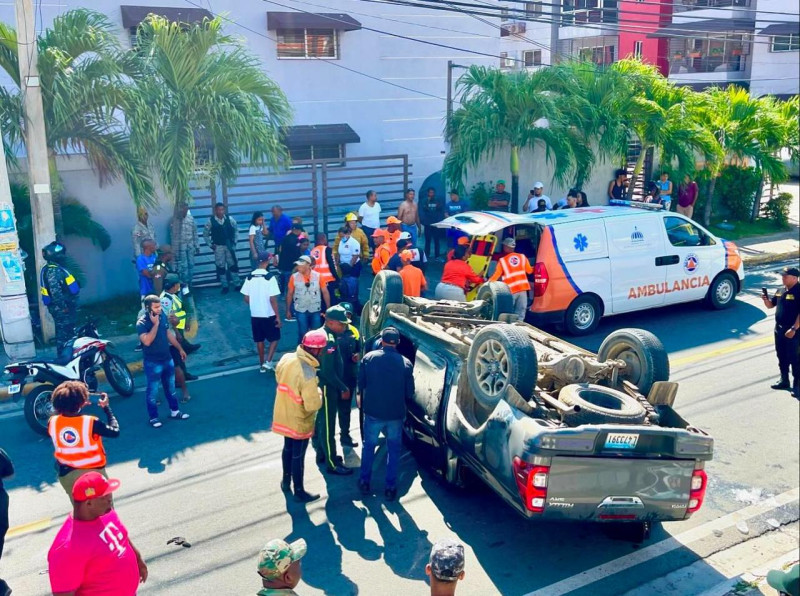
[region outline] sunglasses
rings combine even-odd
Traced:
[[[309,283],[311,282],[305,282],[305,287],[308,288],[309,288],[311,284]]]

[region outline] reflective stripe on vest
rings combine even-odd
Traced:
[[[526,272],[526,256],[516,253],[511,253],[498,260],[503,272],[503,282],[507,284],[512,294],[530,290],[530,284]]]
[[[106,466],[106,458],[101,438],[93,436],[91,432],[94,417],[85,415],[72,417],[57,415],[53,415],[48,424],[48,431],[54,446],[55,451],[54,456],[59,463],[73,468],[100,468]]]
[[[320,275],[312,270],[308,279],[308,287],[306,287],[306,280],[302,274],[298,272],[293,274],[294,284],[294,291],[293,302],[295,309],[300,312],[320,312],[322,303],[321,292]]]
[[[176,294],[171,294],[164,290],[159,297],[161,300],[162,307],[167,317],[171,314],[178,318],[179,321],[175,328],[181,330],[185,329],[187,314],[182,307],[182,299]]]
[[[311,255],[315,260],[315,265],[313,270],[317,272],[320,276],[322,283],[328,283],[335,280],[335,278],[332,274],[326,256],[326,246],[322,245],[318,245],[310,251]]]

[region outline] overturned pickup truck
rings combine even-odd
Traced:
[[[361,315],[361,332],[368,350],[373,347],[381,329],[392,324],[401,334],[400,352],[413,363],[416,392],[409,406],[404,432],[418,458],[438,471],[448,482],[461,486],[470,470],[525,518],[625,522],[625,534],[638,541],[648,537],[651,522],[687,519],[702,506],[707,483],[704,464],[712,458],[713,438],[691,425],[672,408],[678,385],[669,381],[669,358],[658,338],[641,329],[622,329],[609,334],[596,355],[516,320],[508,287],[501,283],[485,283],[475,301],[464,303],[403,297],[401,278],[395,272],[381,271],[374,280],[370,297]]]

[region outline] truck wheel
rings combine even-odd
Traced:
[[[647,413],[642,404],[632,397],[619,391],[598,385],[584,383],[568,385],[562,388],[558,397],[560,401],[569,406],[579,406],[581,411],[564,414],[564,421],[572,425],[616,423],[621,424],[641,424],[644,420]]]
[[[647,395],[655,381],[668,381],[670,374],[669,358],[664,346],[656,336],[648,331],[634,328],[615,330],[603,341],[598,351],[598,360],[602,362],[614,359],[624,360],[626,367],[621,373],[621,378],[629,381],[638,387],[642,394]]]
[[[370,307],[368,316],[370,329],[373,334],[378,333],[385,325],[388,314],[387,308],[389,304],[403,304],[403,284],[401,276],[397,272],[383,270],[378,273],[375,278],[372,285],[369,302]]]
[[[589,334],[595,330],[599,324],[602,314],[602,307],[599,300],[591,294],[582,294],[573,300],[566,312],[564,324],[566,329],[569,334],[577,336]]]
[[[530,398],[535,388],[538,376],[538,366],[536,353],[533,343],[523,330],[514,326],[502,324],[492,324],[484,327],[476,334],[468,354],[467,372],[470,388],[479,405],[492,410],[505,394],[508,386],[512,386],[525,398]]]
[[[507,285],[501,282],[486,282],[478,288],[477,299],[485,302],[482,312],[483,319],[498,321],[501,314],[509,314],[514,313],[513,297]]]
[[[50,384],[39,385],[26,396],[24,406],[24,414],[27,422],[34,431],[41,435],[47,436],[49,419],[54,413],[51,402],[51,397],[55,387]]]
[[[711,284],[705,298],[706,305],[713,309],[718,310],[724,309],[733,305],[737,294],[737,281],[733,274],[726,272],[722,272],[716,277]]]

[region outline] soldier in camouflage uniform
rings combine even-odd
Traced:
[[[237,260],[235,250],[238,234],[237,222],[231,216],[226,213],[226,209],[223,203],[216,203],[214,213],[204,227],[204,239],[213,251],[217,277],[221,284],[223,295],[228,293],[230,284],[234,285],[237,292],[241,287],[238,272]]]
[[[183,202],[179,204],[176,216],[170,222],[170,239],[177,267],[178,275],[183,283],[191,286],[194,270],[195,258],[200,252],[197,227],[194,218],[189,212],[189,207],[187,203]]]
[[[66,248],[60,242],[52,242],[42,249],[42,253],[47,263],[40,272],[40,285],[43,304],[47,307],[55,323],[55,336],[58,355],[63,357],[67,343],[73,336],[76,323],[79,291],[80,287],[76,279],[63,265],[63,261],[66,254]]]
[[[273,539],[266,544],[259,554],[258,567],[257,571],[262,577],[263,589],[258,592],[258,596],[298,596],[294,589],[298,584],[302,575],[301,565],[300,561],[307,551],[307,544],[302,538],[290,543],[280,539]]]
[[[134,261],[142,253],[142,242],[148,239],[152,240],[158,246],[154,227],[149,221],[149,215],[147,211],[143,206],[137,209],[137,221],[132,230],[133,257]]]

